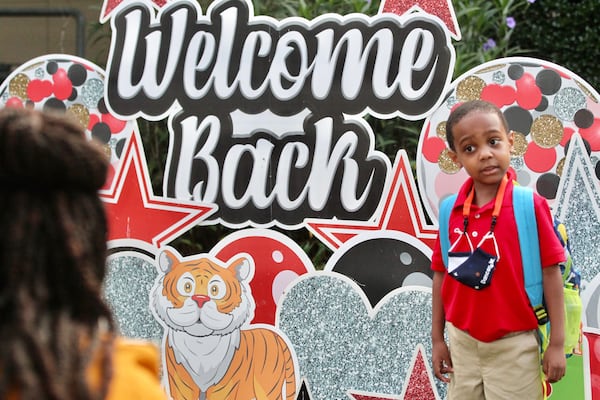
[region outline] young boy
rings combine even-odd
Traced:
[[[448,399],[513,399],[534,400],[543,398],[536,319],[524,288],[522,261],[512,201],[514,172],[510,167],[510,155],[514,138],[500,109],[490,103],[478,100],[464,103],[452,112],[446,124],[446,133],[451,159],[465,169],[470,177],[461,187],[450,215],[449,228],[450,251],[448,265],[453,273],[449,274],[441,253],[439,237],[432,258],[432,268],[434,272],[432,295],[432,359],[434,372],[437,378],[448,384]],[[556,382],[565,375],[563,289],[559,263],[564,261],[564,251],[553,230],[553,222],[548,205],[543,197],[533,194],[540,246],[544,295],[552,329],[550,342],[542,361],[542,368],[548,382]],[[475,275],[487,277],[475,283],[462,273],[465,269],[476,270]],[[450,345],[445,344],[444,331],[446,327]]]

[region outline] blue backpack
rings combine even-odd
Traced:
[[[550,324],[545,308],[543,296],[542,273],[537,226],[533,198],[533,192],[531,188],[515,185],[513,192],[513,205],[522,257],[525,289],[529,298],[530,303],[538,320],[538,331],[540,336],[542,354],[546,349],[549,341],[550,329]],[[565,250],[566,262],[560,265],[563,281],[565,308],[565,354],[569,356],[575,353],[580,354],[581,338],[581,328],[582,304],[580,296],[580,274],[573,264],[565,226],[555,218],[554,223],[555,232]],[[449,217],[457,196],[456,194],[443,200],[440,205],[439,218],[439,226],[441,250],[444,264],[448,266],[449,232]]]

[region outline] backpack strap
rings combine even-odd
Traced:
[[[439,212],[439,237],[441,250],[443,261],[447,269],[448,266],[448,252],[450,247],[449,236],[449,220],[451,211],[455,203],[457,197],[457,193],[447,197],[441,202]]]
[[[531,188],[515,185],[513,191],[513,206],[518,233],[523,266],[525,288],[531,304],[535,308],[543,304],[543,295],[542,272],[538,236],[537,223],[535,213],[533,198],[533,191]]]

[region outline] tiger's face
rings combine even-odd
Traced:
[[[164,250],[159,257],[158,262],[160,276],[152,291],[152,305],[157,316],[169,327],[175,330],[184,331],[194,336],[224,335],[236,330],[243,324],[253,318],[254,306],[248,283],[253,272],[253,266],[249,258],[242,257],[230,262],[228,266],[221,266],[217,260],[204,257],[182,261],[178,256],[169,250]]]

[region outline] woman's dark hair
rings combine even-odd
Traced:
[[[103,205],[96,192],[104,185],[109,161],[100,146],[87,139],[82,126],[64,116],[53,115],[31,110],[5,108],[0,112],[0,395],[4,400],[12,392],[20,399],[100,399],[105,397],[110,377],[111,349],[115,330],[110,311],[101,294],[106,265],[107,224]],[[86,376],[87,367],[92,358],[100,358],[102,366],[100,387],[90,388]]]
[[[495,104],[482,100],[471,100],[460,105],[452,111],[446,123],[446,140],[450,149],[455,151],[454,143],[453,130],[454,126],[466,116],[472,112],[487,112],[497,114],[507,133],[509,130],[507,121],[501,110]]]

